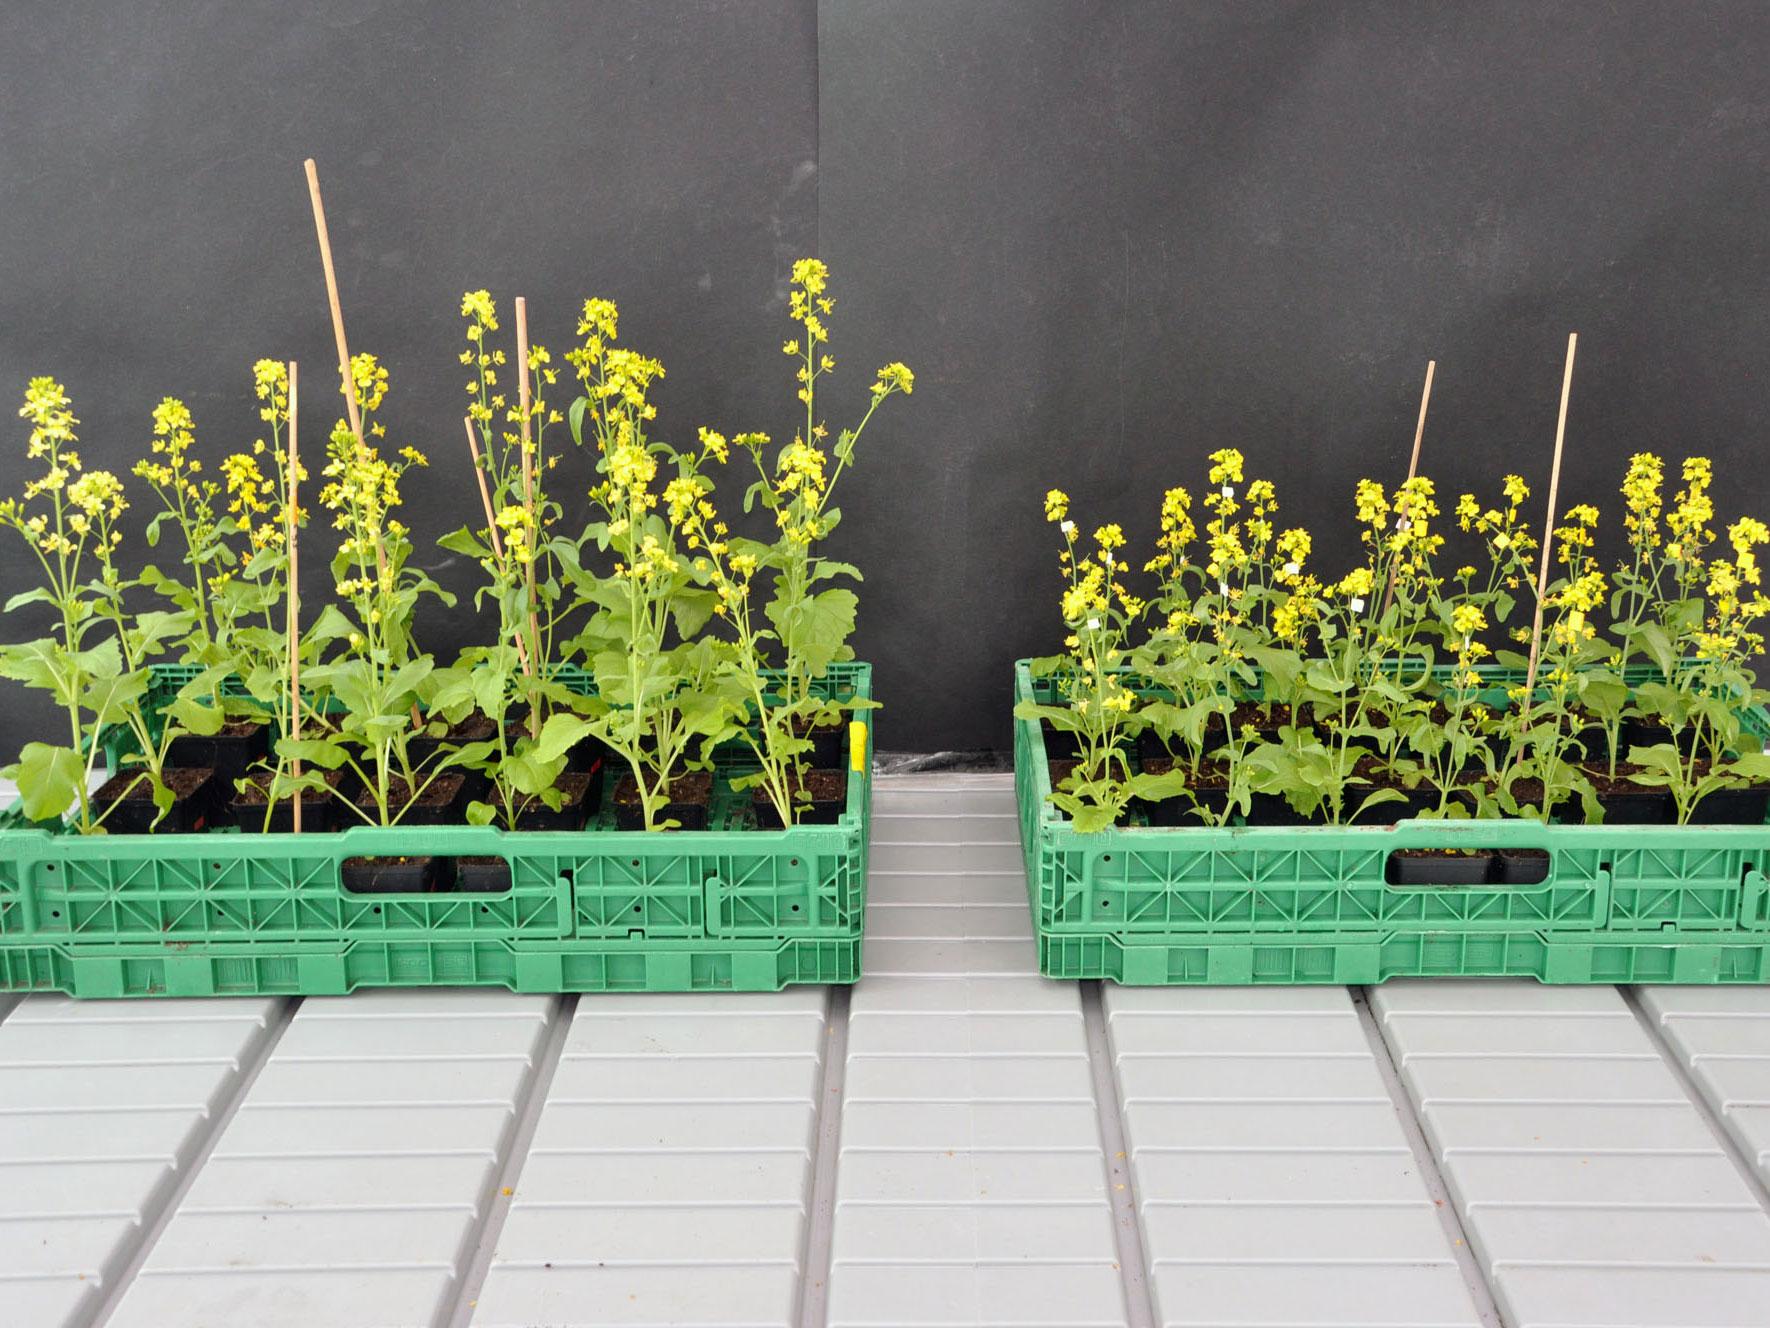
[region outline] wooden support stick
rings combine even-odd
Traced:
[[[539,532],[535,506],[533,451],[531,442],[529,349],[525,297],[519,296],[514,300],[518,346],[519,404],[522,473],[525,509],[529,523],[528,556],[525,566],[525,574],[531,646],[527,668],[532,680],[540,649],[535,574],[535,552],[538,547]],[[538,736],[540,721],[539,709],[531,698],[529,721],[531,736]]]
[[[1430,360],[1427,367],[1407,478],[1410,483],[1416,476],[1422,447],[1424,429],[1435,370],[1435,360]],[[1391,563],[1381,613],[1386,614],[1392,603],[1394,590],[1395,568]],[[1406,513],[1397,513],[1401,521],[1407,521]]]
[[[286,513],[287,575],[287,629],[289,661],[290,736],[295,742],[300,740],[301,705],[299,683],[298,546],[297,541],[298,459],[297,433],[298,403],[297,363],[291,360],[288,364],[288,443]],[[299,834],[302,829],[302,795],[299,787],[294,791],[292,806],[292,832]],[[300,758],[293,758],[292,773],[298,780],[302,774]]]
[[[359,446],[364,445],[364,429],[352,372],[350,356],[315,161],[311,157],[304,162],[325,278],[341,378],[341,389],[346,401],[348,422]],[[385,546],[377,534],[375,546],[378,575],[385,582],[387,571]],[[423,726],[420,714],[415,703],[410,711],[414,727]]]
[[[471,417],[465,417],[464,421],[471,456],[484,511],[488,524],[489,536],[494,555],[500,564],[504,561],[504,552],[484,469],[481,463],[477,437]],[[514,638],[525,673],[530,672],[525,638],[519,629]]]
[[[333,259],[315,162],[311,157],[304,162],[326,285],[341,377],[341,389],[346,400],[348,420],[353,433],[360,443],[364,437],[362,422],[351,370],[350,359]]]
[[[1527,721],[1538,671],[1544,611],[1543,603],[1548,580],[1566,423],[1577,341],[1577,333],[1569,334],[1553,457],[1536,591],[1536,600],[1523,705]]]

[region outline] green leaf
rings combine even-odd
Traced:
[[[466,823],[473,826],[483,826],[491,824],[495,819],[497,812],[493,805],[483,801],[475,800],[468,803],[465,812]]]
[[[565,756],[570,749],[592,733],[593,729],[591,722],[575,714],[556,712],[548,716],[531,750],[536,760],[550,762]]]
[[[1676,652],[1663,626],[1657,623],[1642,624],[1636,639],[1664,676],[1670,676],[1676,668]]]
[[[845,588],[830,588],[795,605],[788,605],[778,597],[769,601],[765,612],[777,630],[790,659],[796,659],[812,677],[823,676],[830,664],[846,657],[845,646],[854,629],[858,599],[854,592]]]
[[[17,784],[25,817],[35,821],[59,817],[78,801],[80,789],[85,777],[85,765],[80,753],[72,749],[38,742],[29,742],[21,750],[19,759],[9,772]]]
[[[327,770],[339,769],[344,763],[348,755],[343,747],[331,741],[320,739],[293,739],[284,737],[278,740],[275,746],[276,754],[289,760],[301,760]]]
[[[54,603],[55,599],[53,595],[47,588],[39,587],[10,596],[6,601],[2,611],[9,612],[31,603],[39,602]]]
[[[165,713],[173,719],[183,731],[200,736],[211,736],[218,732],[225,721],[225,713],[221,708],[204,705],[189,696],[179,696],[165,707]]]
[[[479,560],[491,557],[491,551],[476,532],[464,526],[437,539],[438,546],[448,551]]]
[[[589,404],[588,396],[580,396],[574,400],[568,410],[568,425],[575,444],[582,446],[583,440],[583,420]]]

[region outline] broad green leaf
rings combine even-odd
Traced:
[[[61,816],[77,802],[85,776],[85,764],[80,753],[72,749],[38,742],[29,742],[21,749],[19,759],[9,772],[17,784],[24,813],[29,820],[38,821]]]

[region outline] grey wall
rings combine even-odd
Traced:
[[[837,273],[835,419],[885,359],[912,363],[919,387],[882,418],[848,494],[838,552],[867,568],[860,650],[880,665],[882,745],[906,750],[1005,744],[1008,662],[1056,640],[1054,552],[1038,499],[1054,483],[1072,492],[1081,520],[1118,519],[1146,538],[1162,486],[1200,480],[1204,453],[1233,443],[1279,481],[1287,517],[1317,527],[1329,565],[1355,477],[1401,478],[1426,359],[1439,361],[1424,467],[1450,494],[1516,468],[1544,487],[1566,332],[1582,334],[1569,428],[1567,500],[1609,504],[1630,451],[1709,452],[1724,469],[1723,515],[1768,506],[1760,423],[1770,344],[1770,9],[1742,4],[1079,3],[1075,0],[872,0],[768,5],[180,6],[118,3],[0,9],[0,386],[54,371],[77,393],[93,463],[132,453],[160,394],[186,394],[210,444],[251,436],[248,366],[259,354],[294,355],[322,374],[331,350],[298,162],[316,154],[326,183],[353,342],[386,355],[395,378],[394,427],[452,459],[459,407],[456,301],[467,285],[530,294],[539,339],[559,341],[582,294],[620,298],[634,339],[668,363],[663,421],[684,436],[703,420],[790,430],[778,321],[787,261],[818,247]],[[420,510],[456,501],[465,470],[437,468],[413,495]],[[4,726],[11,741],[36,722],[21,706]]]

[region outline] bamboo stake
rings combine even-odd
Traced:
[[[1543,602],[1548,579],[1566,423],[1577,340],[1577,333],[1569,333],[1563,383],[1559,410],[1536,591],[1536,600],[1523,704],[1526,724],[1539,666],[1544,609]]]
[[[289,659],[290,735],[293,741],[300,740],[299,641],[297,516],[298,476],[297,420],[298,406],[297,363],[291,360],[288,364],[288,410],[289,432],[287,466],[288,487],[286,512],[287,572],[287,628]],[[302,795],[299,787],[293,792],[292,811],[292,832],[298,834],[302,831]],[[293,758],[292,773],[299,780],[302,771],[300,758]]]
[[[326,284],[341,377],[341,389],[346,401],[348,419],[352,432],[360,444],[363,439],[363,428],[350,366],[350,359],[334,265],[315,161],[309,157],[304,163]]]
[[[364,429],[354,384],[334,265],[315,161],[311,157],[304,162],[325,278],[341,378],[341,389],[346,401],[348,421],[359,447],[364,446]],[[385,547],[378,533],[375,544],[378,575],[385,582],[387,571]],[[420,714],[415,703],[410,711],[414,728],[423,726]]]
[[[529,556],[526,562],[525,573],[531,647],[528,657],[527,671],[532,681],[541,647],[536,604],[535,555],[539,537],[534,495],[534,471],[531,439],[529,349],[525,297],[515,298],[515,310],[518,350],[519,399],[521,454],[525,509],[529,528]],[[529,725],[531,737],[538,737],[540,722],[539,708],[535,703],[538,698],[530,694]]]
[[[504,552],[486,479],[485,471],[481,463],[476,434],[471,417],[464,417],[470,453],[487,522],[493,553],[499,563],[504,562]],[[519,629],[514,637],[525,673],[530,672],[525,639]]]
[[[1435,360],[1430,360],[1427,367],[1407,478],[1410,483],[1416,476],[1422,447],[1424,430],[1435,371]],[[1392,563],[1388,575],[1382,611],[1385,615],[1392,604],[1395,579],[1395,568]],[[1401,523],[1407,520],[1405,514],[1399,514]]]

